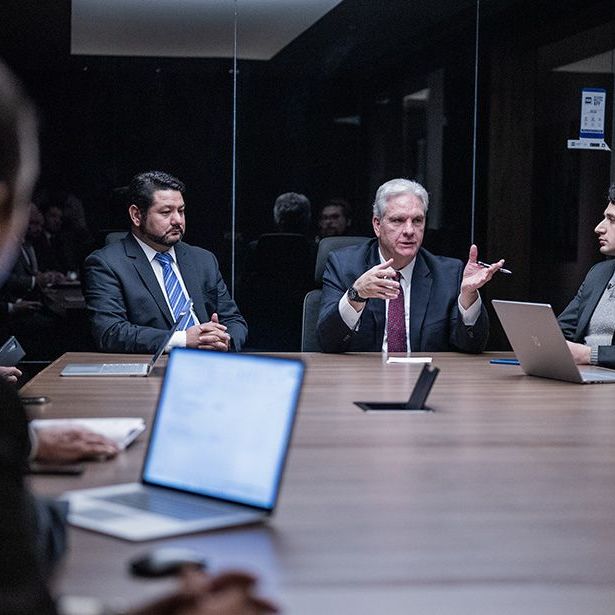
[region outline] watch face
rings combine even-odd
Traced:
[[[348,296],[350,300],[361,302],[365,302],[367,300],[366,299],[360,296],[357,290],[353,287],[351,287],[348,291]]]

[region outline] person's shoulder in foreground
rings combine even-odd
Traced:
[[[193,303],[190,319],[184,331],[176,331],[169,346],[184,346],[224,351],[241,349],[247,336],[247,326],[223,280],[215,256],[207,250],[184,243],[185,217],[184,185],[180,180],[160,171],[151,171],[134,176],[125,194],[132,227],[126,237],[91,254],[85,262],[85,297],[94,340],[100,350],[111,352],[153,353],[191,298]]]
[[[590,269],[575,296],[557,319],[567,341],[576,364],[593,364],[615,369],[615,257],[615,203],[615,183],[609,187],[607,206],[600,221],[594,230],[598,239],[600,253],[609,259],[598,263]]]
[[[369,242],[335,251],[329,257],[323,277],[323,291],[317,328],[321,348],[326,352],[363,351],[379,351],[383,349],[388,319],[386,309],[390,302],[409,294],[404,309],[409,328],[406,332],[407,343],[403,346],[415,351],[436,351],[457,350],[467,352],[481,352],[485,347],[489,331],[488,318],[478,291],[503,265],[503,259],[489,266],[479,265],[477,246],[471,246],[468,261],[465,267],[459,260],[433,255],[422,248],[429,199],[426,190],[416,182],[404,179],[394,179],[385,183],[377,190],[373,206],[372,224],[376,238]]]

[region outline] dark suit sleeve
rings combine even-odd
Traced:
[[[348,327],[341,317],[338,308],[339,301],[352,283],[354,279],[347,283],[349,277],[348,273],[344,271],[344,267],[338,255],[332,252],[329,256],[323,275],[323,284],[317,330],[318,338],[323,351],[329,353],[340,353],[349,350],[354,331]]]
[[[578,324],[580,311],[583,301],[584,287],[585,281],[578,290],[575,296],[564,310],[558,317],[558,323],[566,339],[572,341],[578,342],[577,326]]]
[[[615,346],[611,345],[612,346],[598,346],[598,365],[606,368],[615,369]]]
[[[593,289],[597,289],[599,282],[597,278],[604,269],[598,269],[605,263],[599,263],[590,269],[575,296],[558,318],[558,322],[566,339],[578,343],[585,343],[585,338],[586,330],[579,330],[579,321],[583,310],[592,309],[587,306],[591,304],[589,299]],[[598,346],[598,365],[609,368],[615,369],[615,346],[611,345]],[[588,322],[586,314],[585,321]]]
[[[93,337],[98,349],[104,352],[135,353],[153,353],[160,346],[168,332],[158,328],[132,324],[128,319],[123,286],[117,275],[96,251],[85,260],[85,296]]]

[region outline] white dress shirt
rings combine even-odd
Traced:
[[[400,284],[404,293],[404,307],[407,345],[408,353],[411,352],[410,339],[410,311],[411,283],[413,271],[416,259],[413,259],[410,263],[403,268],[399,270],[401,275]],[[363,310],[357,312],[350,303],[346,292],[339,301],[338,308],[341,318],[349,328],[356,331],[359,327],[360,320]],[[473,326],[479,318],[482,304],[480,293],[478,298],[467,310],[463,308],[458,297],[458,305],[463,321],[466,326]],[[385,323],[382,350],[386,354],[388,349],[387,330],[388,309],[389,299],[385,300]],[[381,264],[389,260],[384,258],[379,249],[379,256]]]
[[[134,235],[133,235],[145,254],[155,275],[171,314],[173,313],[166,291],[162,266],[155,258],[158,252]],[[186,347],[186,331],[176,331],[171,338],[165,350],[168,352],[172,347]],[[177,277],[185,297],[190,297],[187,291],[180,271],[177,265],[174,247],[172,247],[167,251],[172,257],[172,267]],[[195,323],[199,324],[199,321],[192,307],[191,313]]]

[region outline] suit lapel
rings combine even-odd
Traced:
[[[431,273],[420,251],[417,255],[412,277],[410,292],[410,342],[412,350],[417,351],[421,348],[421,335],[422,327],[430,297],[432,282],[432,278]]]
[[[185,244],[181,243],[175,244],[175,253],[177,260],[177,264],[187,291],[193,302],[193,308],[200,322],[205,323],[211,319],[203,299],[203,292],[201,291],[203,280],[199,276],[193,261],[190,257],[189,251]]]
[[[385,300],[373,299],[368,302],[368,307],[372,314],[375,321],[375,333],[376,337],[375,344],[375,350],[381,349],[383,341],[385,325]],[[379,264],[380,264],[380,258],[378,250],[378,242],[373,239],[373,244],[367,252],[364,271],[366,271]]]
[[[127,258],[131,260],[136,271],[143,284],[153,298],[169,325],[173,324],[174,320],[168,307],[166,299],[150,264],[144,252],[134,238],[130,233],[124,241],[124,245]]]
[[[599,301],[602,296],[607,285],[613,275],[615,267],[615,259],[609,267],[604,268],[601,274],[597,279],[596,283],[589,296],[587,303],[585,307],[580,315],[577,330],[579,332],[585,332],[589,326],[589,322]]]

